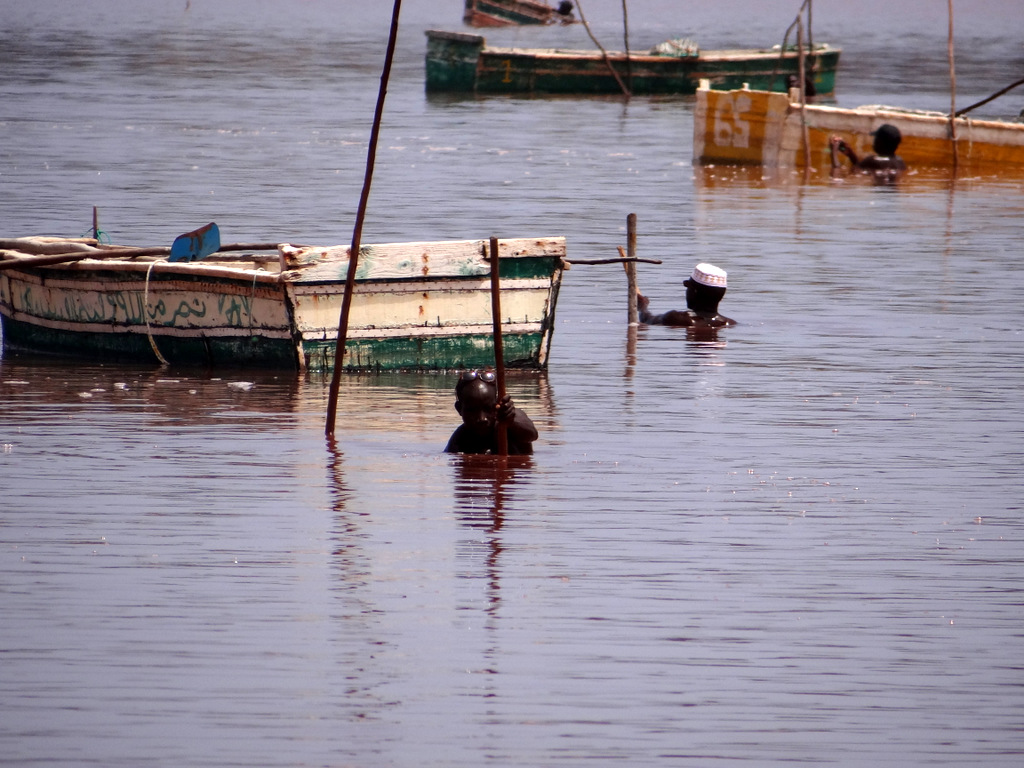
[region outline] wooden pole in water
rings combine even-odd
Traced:
[[[635,213],[630,213],[627,217],[627,256],[634,260],[624,264],[627,277],[628,303],[628,325],[637,326],[639,322],[638,318],[637,279],[636,251],[637,239],[637,217]]]
[[[813,43],[813,4],[812,0],[807,0],[806,4],[807,18],[807,30],[808,50],[812,57],[814,48]]]
[[[622,0],[624,39],[625,53],[626,57],[627,79],[628,87],[631,91],[633,86],[629,38],[627,0]]]
[[[802,134],[802,141],[805,175],[809,174],[811,169],[811,158],[808,129],[806,117],[806,81],[805,60],[803,42],[803,24],[798,15],[797,36],[798,64],[798,72],[800,95],[800,103]]]
[[[377,144],[390,72],[396,46],[401,0],[395,0],[394,4],[388,45],[380,85],[368,150],[366,168],[353,234],[345,291],[343,300],[335,349],[333,373],[330,388],[325,432],[328,438],[333,439],[337,412],[337,402],[347,336],[347,330],[359,253],[361,234],[371,184]]]
[[[495,360],[495,365],[497,396],[499,404],[506,394],[505,375],[503,352],[503,342],[501,325],[500,284],[499,253],[498,239],[491,236],[490,241],[491,298],[492,308],[493,341]],[[499,421],[496,428],[498,455],[508,456],[507,429],[505,424]]]
[[[950,134],[952,145],[954,175],[958,168],[958,148],[955,119],[956,115],[956,83],[954,49],[954,21],[953,0],[948,0],[948,56],[950,73],[951,89]]]

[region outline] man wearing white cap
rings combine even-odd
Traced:
[[[727,286],[727,274],[725,270],[707,263],[700,263],[695,266],[690,277],[685,281],[687,310],[672,310],[660,315],[653,315],[648,311],[649,299],[638,293],[639,320],[643,323],[700,328],[717,328],[735,325],[735,321],[718,313],[718,305],[725,294]]]

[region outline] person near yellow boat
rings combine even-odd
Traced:
[[[894,179],[908,169],[903,160],[896,153],[902,138],[901,133],[896,126],[887,123],[872,132],[874,153],[859,158],[854,151],[841,137],[834,135],[830,138],[831,165],[834,173],[842,169],[841,155],[849,159],[851,169],[872,172],[876,177]]]

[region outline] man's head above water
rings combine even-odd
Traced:
[[[464,424],[475,433],[483,434],[493,430],[497,419],[497,387],[495,374],[490,371],[470,371],[463,374],[456,386],[456,398],[455,407],[461,416]]]

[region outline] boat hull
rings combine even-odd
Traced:
[[[5,317],[3,324],[4,352],[23,353],[93,360],[99,359],[130,363],[160,363],[147,335],[132,332],[114,333],[57,327]],[[161,356],[170,364],[187,366],[296,368],[295,346],[289,341],[275,340],[256,335],[244,338],[206,334],[200,337],[188,338],[159,333],[154,339]]]
[[[489,48],[481,35],[427,30],[426,90],[432,92],[591,94],[615,94],[623,92],[620,80],[635,94],[694,94],[703,78],[719,89],[739,88],[744,85],[771,90],[785,90],[788,77],[797,75],[799,68],[798,56],[794,51],[754,50],[710,51],[691,56],[647,55],[611,53],[606,58],[600,52],[506,48]],[[814,72],[815,89],[821,94],[832,93],[841,50],[822,45],[806,58],[807,69]]]
[[[694,114],[694,163],[753,165],[784,169],[805,167],[802,125],[806,125],[811,168],[823,169],[831,167],[830,136],[839,135],[860,155],[872,152],[872,132],[885,123],[893,124],[901,131],[902,139],[898,152],[910,168],[954,168],[954,145],[948,116],[881,106],[870,106],[849,109],[808,103],[802,110],[796,95],[749,90],[720,91],[702,88],[698,91]],[[965,173],[1024,173],[1024,124],[959,118],[956,122],[956,168]]]
[[[0,271],[0,315],[5,350],[140,362],[214,366],[254,366],[324,370],[333,369],[338,325],[348,267],[347,248],[291,249],[283,248],[280,271],[196,263],[140,262],[94,258],[53,266],[13,266]],[[489,264],[484,240],[364,246],[361,250],[348,327],[344,364],[345,370],[445,370],[491,365],[494,361]],[[500,240],[503,357],[509,367],[544,369],[547,365],[565,251],[563,238]]]

